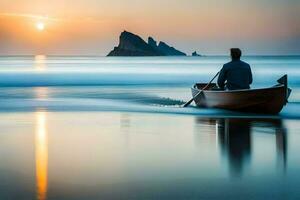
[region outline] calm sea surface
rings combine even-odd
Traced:
[[[251,64],[254,77],[253,88],[273,86],[284,73],[289,75],[289,85],[293,90],[288,104],[279,115],[251,115],[212,109],[199,109],[193,106],[184,109],[178,106],[191,98],[190,87],[196,82],[208,82],[230,58],[221,56],[197,57],[181,57],[127,58],[44,56],[0,57],[0,199],[36,200],[95,199],[260,199],[300,199],[300,169],[300,56],[244,56],[244,60]]]

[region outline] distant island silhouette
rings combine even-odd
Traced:
[[[123,31],[120,36],[119,39],[119,45],[112,50],[107,56],[186,56],[186,53],[185,53],[174,48],[161,41],[160,40],[158,46],[156,41],[151,37],[148,38],[148,43],[144,41],[141,37],[132,33],[125,31]]]
[[[192,56],[200,56],[202,55],[198,54],[196,51],[192,53]]]

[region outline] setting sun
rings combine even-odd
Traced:
[[[36,27],[39,31],[43,31],[45,28],[45,24],[42,22],[38,22],[37,24],[36,22]]]

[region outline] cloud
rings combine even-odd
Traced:
[[[51,20],[55,21],[60,20],[60,19],[47,16],[38,15],[23,13],[0,13],[0,17],[12,17],[27,18],[39,20]]]
[[[81,17],[75,17],[73,16],[69,18],[66,17],[62,18],[44,15],[40,15],[25,13],[0,13],[0,18],[3,17],[9,17],[24,18],[28,18],[34,20],[38,20],[53,21],[72,22],[82,22],[101,23],[105,23],[113,21],[110,19],[101,19],[94,17],[87,16]]]

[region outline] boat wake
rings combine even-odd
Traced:
[[[300,110],[299,103],[289,103],[279,115],[261,115],[241,113],[216,109],[209,109],[199,108],[192,106],[185,108],[181,106],[184,101],[163,98],[159,99],[159,98],[153,100],[147,99],[146,100],[136,99],[128,101],[117,99],[103,99],[71,98],[34,99],[28,99],[17,98],[13,99],[0,99],[0,112],[31,112],[39,110],[42,110],[50,112],[79,112],[83,111],[106,112],[126,112],[147,113],[168,114],[193,115],[202,117],[233,118],[277,118],[300,119]]]

